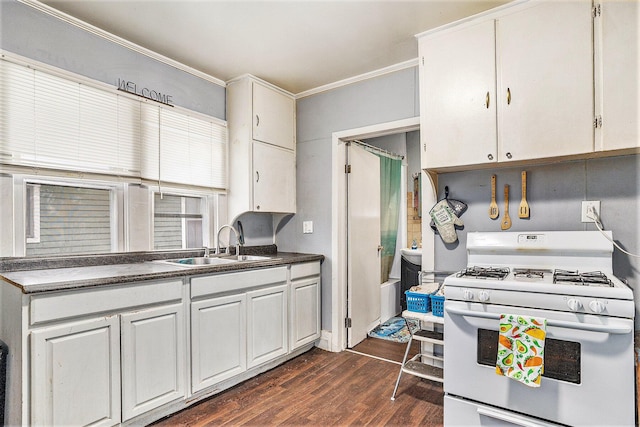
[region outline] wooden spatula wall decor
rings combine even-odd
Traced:
[[[501,229],[504,230],[508,230],[511,226],[511,220],[509,214],[509,185],[505,184],[504,188],[505,208],[503,219],[501,222]]]
[[[496,219],[499,215],[499,209],[496,200],[496,176],[495,174],[491,176],[491,200],[489,210],[489,217],[492,219]]]
[[[521,175],[522,183],[522,198],[519,207],[518,214],[519,218],[529,218],[530,214],[529,206],[526,199],[527,174],[526,171],[522,171]]]

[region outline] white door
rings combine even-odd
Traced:
[[[347,329],[348,347],[353,347],[366,338],[368,332],[376,326],[380,320],[380,192],[380,169],[379,158],[354,144],[350,144],[348,150],[348,162],[352,168],[348,176],[348,303],[348,316],[351,320],[351,327]]]
[[[253,82],[253,139],[271,144],[277,145],[290,150],[294,150],[295,142],[295,101],[290,97],[284,94],[257,82]]]
[[[167,403],[185,397],[185,329],[182,303],[125,313],[121,318],[122,378],[122,406],[123,420],[129,419]]]
[[[421,101],[421,133],[423,144],[423,167],[439,167],[469,165],[495,161],[497,157],[496,102],[496,83],[494,21],[486,21],[464,29],[420,40],[420,51],[423,62],[420,66],[421,76],[420,87]]]
[[[120,424],[120,338],[117,315],[42,328],[31,333],[31,409],[32,415],[31,424],[46,426],[83,425],[108,426]]]
[[[247,292],[247,322],[248,326],[247,337],[247,364],[249,368],[254,367],[288,353],[288,296],[288,285],[284,284],[263,289]]]
[[[498,93],[499,161],[511,161],[585,153],[593,151],[593,60],[591,2],[581,1],[543,2],[532,7],[500,18],[497,23],[498,69]]]
[[[192,392],[197,392],[246,371],[246,295],[242,294],[230,295],[192,302],[191,306]]]
[[[253,163],[254,171],[253,178],[254,210],[262,212],[293,213],[296,209],[296,185],[295,156],[294,152],[254,141],[253,146]]]

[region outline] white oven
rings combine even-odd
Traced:
[[[530,246],[517,244],[523,233],[499,233],[488,246],[486,236],[495,233],[471,233],[468,241],[469,265],[489,259],[506,273],[502,278],[469,276],[459,273],[445,279],[445,351],[444,380],[445,402],[444,415],[445,425],[509,425],[534,426],[562,424],[579,426],[588,425],[635,425],[635,381],[633,335],[635,309],[631,289],[614,277],[607,264],[607,252],[610,261],[612,249],[598,232],[544,232],[545,246],[535,243],[535,251],[527,253]],[[500,314],[512,314],[545,318],[547,322],[544,350],[544,372],[539,388],[530,387],[510,378],[496,374]],[[551,273],[555,266],[572,269],[597,266],[598,274],[605,270],[606,283],[563,283]],[[543,270],[545,274],[527,274],[520,276],[513,273],[523,267]],[[586,281],[592,280],[589,272]],[[584,236],[589,243],[585,246]]]

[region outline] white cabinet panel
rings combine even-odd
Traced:
[[[640,1],[614,1],[608,0],[601,3],[602,9],[601,15],[597,20],[601,34],[601,89],[602,105],[599,113],[602,117],[601,139],[596,146],[596,150],[611,150],[640,147],[640,59],[640,36],[638,32],[640,27]]]
[[[302,280],[293,281],[291,285],[289,325],[290,343],[290,350],[294,350],[305,344],[315,341],[320,335],[320,275]]]
[[[295,164],[295,153],[261,143],[253,142],[254,176],[253,202],[255,211],[266,212],[295,212],[296,207]]]
[[[123,418],[126,420],[164,404],[185,397],[185,328],[183,312],[183,305],[179,303],[125,314],[121,315],[122,353],[122,400]]]
[[[106,317],[58,326],[42,328],[31,332],[31,364],[32,368],[31,389],[31,408],[32,424],[46,426],[61,425],[85,425],[108,426],[120,423],[120,340],[117,315]]]
[[[241,294],[196,301],[191,304],[192,384],[192,392],[197,392],[240,373],[246,371],[246,294]]]
[[[253,139],[259,141],[275,145],[291,150],[293,150],[295,145],[295,126],[294,122],[295,114],[295,102],[292,98],[262,84],[258,82],[253,82]]]
[[[481,162],[495,161],[497,154],[495,54],[494,20],[484,22],[450,33],[426,39],[421,43],[420,48],[423,53],[424,63],[422,67],[421,94],[423,98],[421,105],[421,119],[422,159],[424,168],[474,164]]]
[[[579,1],[575,2],[543,2],[536,6],[499,18],[497,22],[498,102],[498,142],[499,161],[510,161],[587,153],[593,151],[593,59],[591,2]]]
[[[288,353],[287,318],[287,284],[247,292],[248,318],[247,348],[248,356],[248,367],[253,367]]]

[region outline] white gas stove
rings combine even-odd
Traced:
[[[633,331],[635,308],[632,289],[613,275],[612,260],[613,248],[611,232],[587,231],[525,232],[469,233],[467,237],[467,268],[445,278],[445,360],[444,365],[445,425],[493,425],[497,422],[503,425],[633,425],[635,420]],[[539,388],[531,388],[495,373],[500,315],[505,313],[546,318],[546,340],[544,354],[544,370]],[[602,407],[602,396],[606,396],[606,411]]]
[[[467,239],[468,267],[445,280],[446,299],[575,312],[633,318],[635,310],[632,290],[624,283],[613,275],[612,262],[613,244],[599,231],[568,231],[564,232],[500,233],[469,233]],[[612,238],[609,230],[605,235]]]

